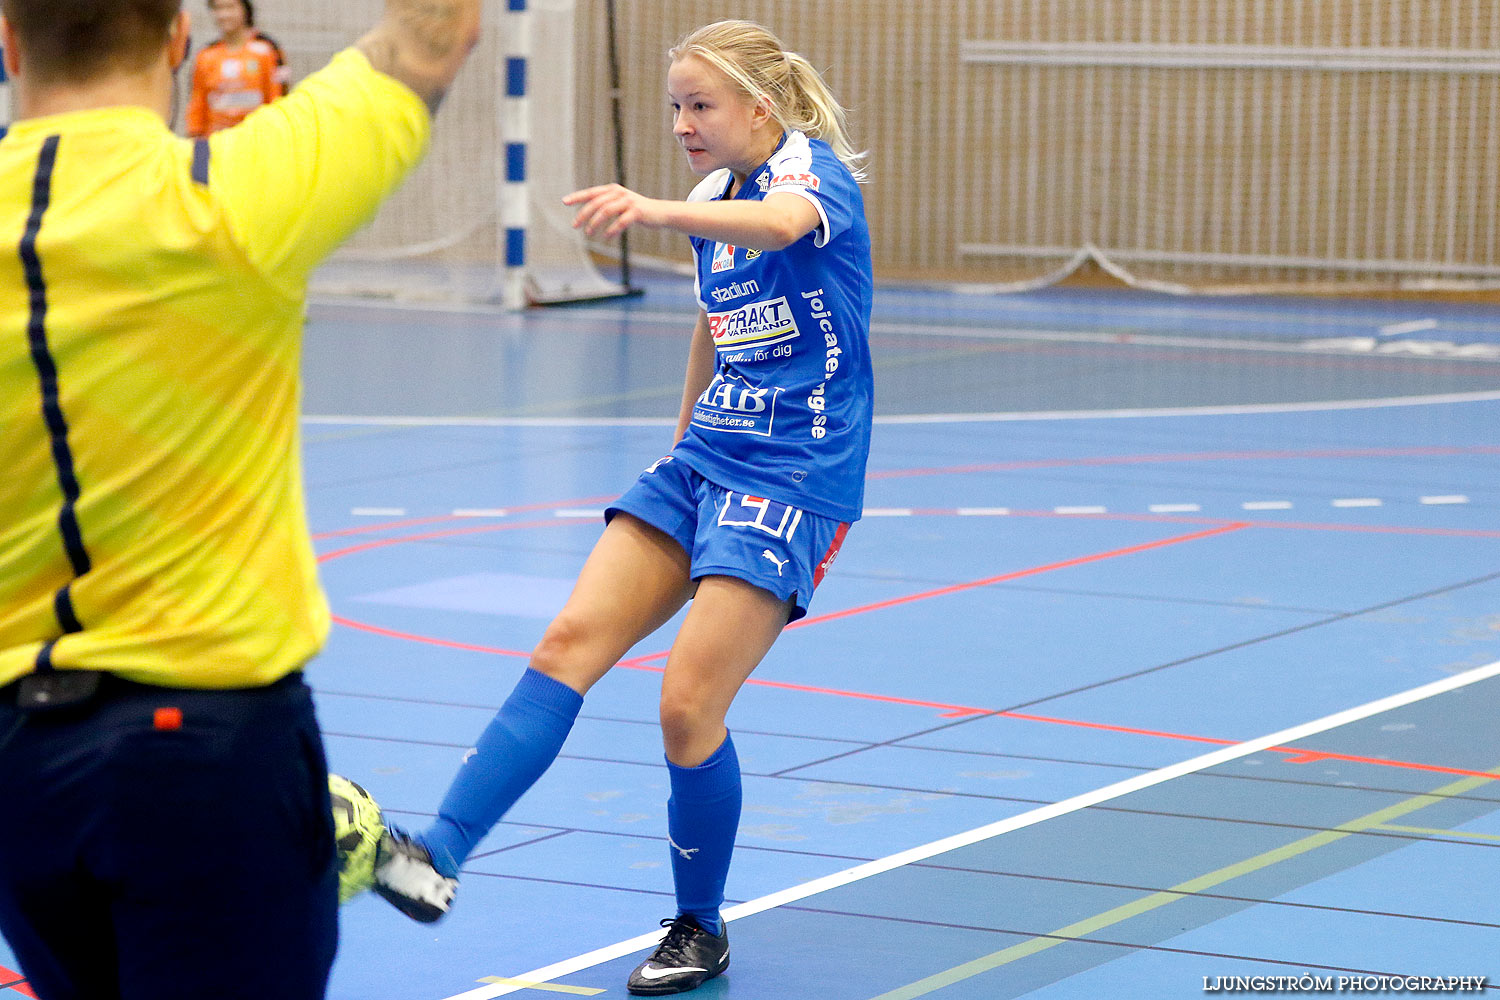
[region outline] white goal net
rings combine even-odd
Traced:
[[[529,38],[515,38],[518,21],[503,2],[486,2],[482,38],[437,115],[430,154],[367,228],[357,235],[314,279],[313,291],[434,302],[500,302],[513,275],[506,272],[506,228],[525,216],[525,263],[520,279],[530,302],[570,301],[622,294],[624,288],[600,274],[571,224],[572,213],[561,204],[562,196],[577,187],[608,181],[613,177],[574,177],[575,0],[529,0],[525,17]],[[256,8],[257,25],[282,46],[294,85],[375,23],[383,8],[383,0],[263,0]],[[530,48],[524,108],[527,131],[525,204],[518,209],[506,184],[506,140],[514,129],[516,101],[506,101],[507,57]],[[204,44],[213,36],[212,19],[195,9],[196,37]]]

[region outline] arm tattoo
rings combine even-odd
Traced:
[[[458,4],[453,0],[403,0],[394,5],[395,18],[402,31],[418,48],[421,58],[440,61],[449,59],[458,44]]]
[[[473,0],[387,0],[385,18],[357,44],[374,68],[407,84],[425,101],[431,110],[436,111],[466,53],[470,39],[466,37],[465,8],[473,8]]]

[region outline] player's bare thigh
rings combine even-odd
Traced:
[[[668,621],[693,594],[688,555],[670,536],[622,511],[611,520],[589,556],[562,611],[552,621],[532,654],[531,667],[584,694],[634,645]]]

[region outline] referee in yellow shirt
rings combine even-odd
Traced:
[[[1,0],[4,59],[15,82],[18,119],[0,145],[0,348],[0,929],[41,1000],[322,998],[336,944],[336,876],[322,743],[301,670],[323,643],[330,622],[305,521],[298,434],[300,327],[309,272],[369,217],[425,153],[432,113],[478,36],[481,0],[388,0],[382,21],[292,94],[206,141],[178,140],[166,128],[174,71],[185,55],[189,25],[178,0]]]

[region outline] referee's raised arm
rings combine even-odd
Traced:
[[[385,13],[381,21],[356,44],[375,68],[406,84],[435,111],[469,53],[479,39],[481,0],[387,0]]]

